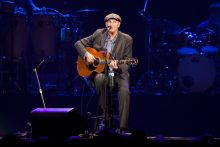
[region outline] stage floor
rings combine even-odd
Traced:
[[[158,136],[191,137],[203,136],[205,134],[210,134],[216,137],[220,137],[220,120],[219,116],[220,112],[219,106],[220,100],[218,94],[214,95],[206,94],[186,94],[164,95],[155,95],[149,94],[139,91],[132,91],[131,96],[130,114],[129,123],[129,132],[140,131],[144,132],[146,136]],[[43,106],[40,94],[26,94],[10,93],[1,95],[0,110],[0,136],[2,136],[15,133],[23,129],[29,121],[30,117],[30,113],[32,110]],[[95,116],[96,112],[96,105],[97,99],[94,94],[77,93],[49,93],[49,92],[44,95],[45,102],[47,108],[75,108],[83,117],[88,118],[88,111],[91,116]],[[94,119],[88,119],[89,127],[90,132],[93,128]],[[117,106],[115,109],[117,113]]]

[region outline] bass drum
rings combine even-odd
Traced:
[[[188,55],[190,56],[186,56],[182,61],[180,61],[178,68],[178,81],[179,85],[183,91],[188,92],[196,93],[201,92],[203,92],[209,89],[213,84],[215,80],[216,74],[216,69],[214,63],[214,61],[210,59],[205,56],[199,55]]]

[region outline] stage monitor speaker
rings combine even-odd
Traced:
[[[68,138],[68,137],[82,133],[87,130],[87,122],[85,118],[73,108],[37,108],[31,111],[32,138],[38,139],[41,137],[48,137],[49,140],[61,141]]]

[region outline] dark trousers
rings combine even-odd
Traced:
[[[118,103],[118,109],[120,120],[119,124],[120,129],[128,129],[129,108],[130,104],[130,100],[129,81],[129,74],[122,74],[120,75],[114,76],[114,89],[117,89]],[[107,79],[105,75],[101,73],[95,75],[94,80],[95,88],[96,92],[99,97],[99,102],[98,106],[99,108],[100,106],[104,113],[107,107],[106,105],[105,86],[105,82],[107,82],[106,90],[109,91]]]

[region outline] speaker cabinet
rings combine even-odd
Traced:
[[[45,137],[45,136],[49,138],[49,140],[55,140],[57,141],[66,139],[71,136],[73,135],[77,135],[84,132],[87,128],[87,126],[88,126],[86,121],[81,114],[76,111],[75,108],[37,108],[31,111],[31,116],[32,134],[33,138],[38,139],[41,137]]]

